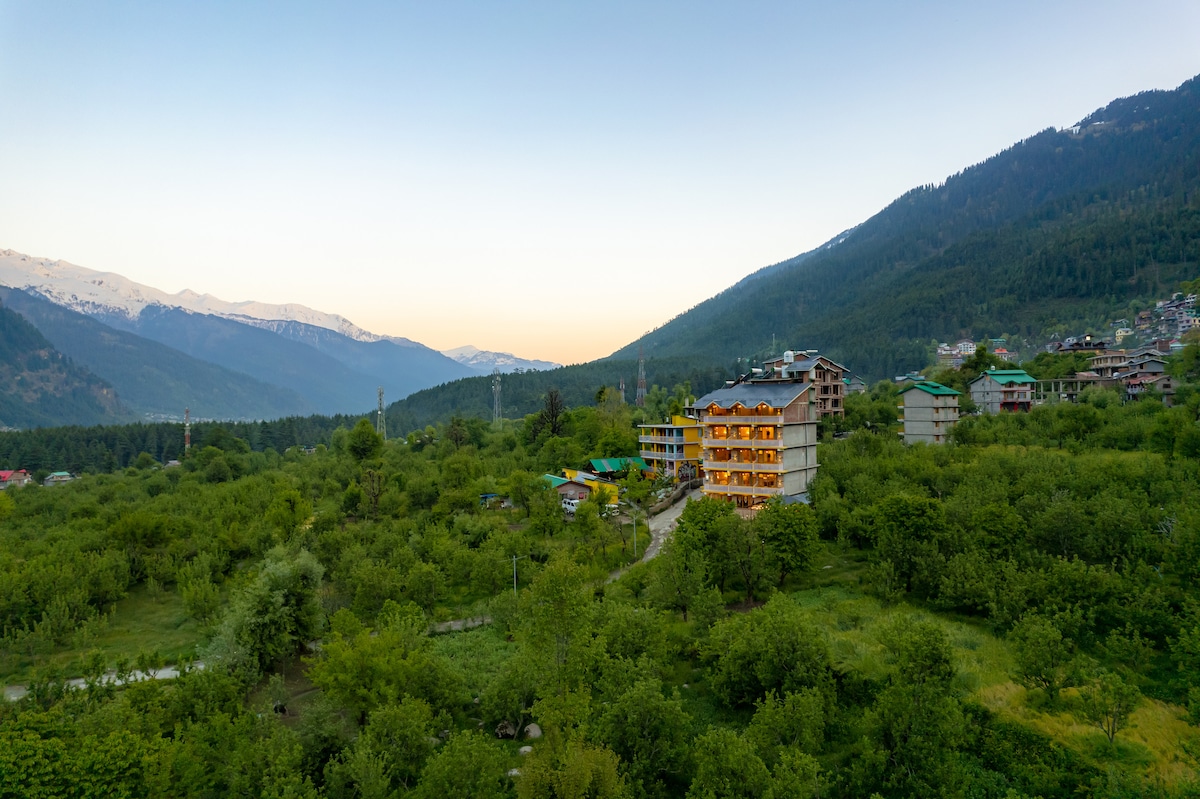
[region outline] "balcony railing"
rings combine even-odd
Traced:
[[[675,461],[695,460],[695,458],[689,459],[682,453],[666,453],[643,450],[640,453],[641,457],[648,460]]]
[[[751,496],[757,495],[762,496],[778,495],[783,493],[783,487],[745,486],[712,484],[705,481],[704,490],[709,493]]]
[[[706,415],[702,417],[702,423],[709,424],[733,426],[759,425],[763,424],[772,425],[783,425],[783,417],[779,415],[763,416],[741,415]]]
[[[640,443],[682,444],[687,443],[685,438],[681,436],[662,436],[642,435],[638,437]]]
[[[767,462],[759,463],[750,463],[735,461],[720,461],[706,458],[704,462],[706,470],[719,471],[765,473],[773,473],[778,474],[787,471],[781,462],[771,463]]]
[[[746,447],[764,449],[779,449],[783,447],[782,441],[777,438],[769,439],[747,438],[703,438],[702,445],[707,448],[713,448]]]

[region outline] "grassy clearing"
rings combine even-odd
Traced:
[[[1046,707],[1011,679],[1014,663],[1006,642],[979,625],[938,615],[903,603],[887,606],[844,585],[835,584],[795,593],[792,598],[805,609],[812,623],[827,636],[835,669],[855,672],[873,681],[887,678],[888,656],[884,642],[887,629],[905,617],[931,622],[942,628],[953,648],[958,672],[958,686],[964,697],[981,703],[1004,719],[1019,722],[1047,736],[1095,763],[1114,763],[1147,773],[1170,784],[1195,774],[1195,764],[1181,754],[1186,746],[1200,747],[1200,731],[1187,723],[1183,708],[1156,700],[1144,699],[1132,715],[1128,726],[1119,732],[1112,747],[1103,733],[1080,719],[1078,693],[1073,689],[1065,690],[1056,706]]]
[[[435,651],[449,660],[460,673],[471,696],[476,698],[498,676],[510,658],[517,653],[517,644],[505,640],[498,627],[490,624],[470,630],[433,636],[432,642]]]
[[[196,657],[197,647],[207,638],[207,628],[189,617],[178,594],[173,591],[163,591],[154,596],[142,584],[131,589],[126,597],[115,604],[112,612],[88,625],[67,644],[49,652],[27,653],[9,653],[8,657],[0,659],[0,684],[24,684],[31,679],[35,671],[50,668],[61,670],[68,677],[75,677],[80,656],[95,650],[102,654],[109,669],[113,668],[121,658],[133,662],[139,654],[156,652],[169,664]]]

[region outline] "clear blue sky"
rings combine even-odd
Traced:
[[[170,292],[188,288],[236,301],[297,302],[342,315],[375,332],[407,336],[442,350],[464,344],[572,363],[605,355],[757,269],[814,247],[868,217],[913,185],[936,182],[1046,127],[1069,125],[1112,99],[1151,88],[1172,88],[1200,71],[1200,2],[967,2],[425,2],[417,3],[73,2],[0,0],[0,247],[111,271]]]

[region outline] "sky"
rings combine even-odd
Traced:
[[[572,364],[603,357],[761,268],[812,249],[877,212],[910,187],[937,182],[1045,128],[1069,126],[1113,99],[1149,89],[1171,89],[1200,72],[1200,4],[1194,0],[974,2],[530,2],[519,0],[359,3],[0,0],[0,247],[111,272],[168,292],[190,289],[232,301],[295,302],[343,316],[375,333],[407,337],[441,350],[465,345]]]

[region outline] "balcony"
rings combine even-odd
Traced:
[[[689,459],[682,453],[666,453],[642,450],[639,455],[644,459],[648,460],[671,461],[684,461]],[[691,460],[696,460],[693,457]]]
[[[752,438],[706,438],[702,439],[702,445],[707,448],[726,448],[735,447],[740,448],[745,447],[763,449],[783,449],[783,442],[778,438],[766,439]]]
[[[640,443],[675,444],[684,444],[686,442],[683,436],[662,436],[642,435],[638,437]]]
[[[704,485],[704,489],[706,493],[737,495],[748,496],[764,496],[779,495],[783,494],[783,487],[750,486],[728,485],[711,484],[706,481]]]
[[[781,474],[787,471],[782,462],[768,463],[770,462],[757,463],[726,460],[722,461],[706,458],[704,462],[706,470],[720,471],[762,473]]]
[[[732,426],[759,425],[783,425],[783,419],[781,415],[762,416],[740,415],[704,415],[701,420],[704,424],[710,424]]]

